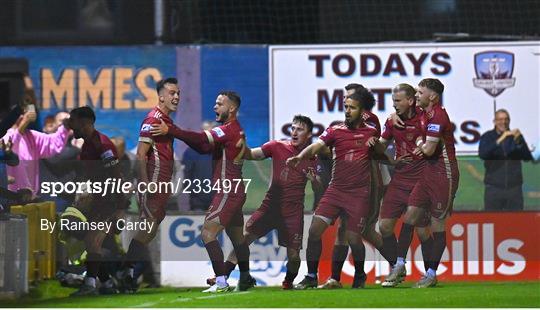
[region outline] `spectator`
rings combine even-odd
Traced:
[[[51,134],[42,133],[31,129],[27,129],[30,124],[36,121],[37,113],[28,107],[33,107],[33,105],[27,105],[24,113],[13,127],[7,131],[6,135],[2,138],[6,144],[10,139],[13,144],[13,151],[19,156],[20,162],[18,166],[7,168],[8,175],[15,178],[13,184],[9,184],[9,189],[13,191],[26,188],[31,190],[33,198],[39,193],[39,159],[44,158],[49,158],[61,152],[65,145],[69,135],[69,131],[62,124],[55,133]]]
[[[7,190],[8,182],[6,167],[6,165],[13,166],[18,165],[19,161],[18,156],[11,151],[12,144],[10,140],[4,144],[0,138],[0,212],[7,211],[7,207],[8,207],[13,203],[20,201],[20,195],[11,191]]]
[[[539,163],[540,161],[540,140],[539,140],[534,148],[535,149],[531,152],[532,154],[533,159],[535,163]]]
[[[188,147],[185,151],[182,158],[182,163],[184,175],[184,179],[188,179],[192,182],[197,179],[201,181],[201,187],[205,179],[212,180],[213,167],[212,162],[212,154],[200,154],[194,150]],[[202,192],[198,193],[194,193],[192,190],[189,197],[190,210],[195,211],[195,210],[206,211],[211,203],[213,196],[213,192],[207,193]],[[206,121],[201,126],[203,130],[210,130],[216,125],[214,122]]]
[[[23,112],[23,108],[19,105],[14,105],[8,112],[4,113],[0,116],[1,119],[0,124],[0,136],[4,136],[9,128],[11,128],[19,118],[20,116]]]
[[[78,164],[77,158],[80,153],[81,146],[76,144],[76,139],[70,137],[67,144],[60,153],[48,158],[40,160],[40,174],[41,182],[59,182],[66,183],[75,179],[77,174]],[[60,213],[73,203],[76,194],[61,193],[53,197],[46,194],[41,194],[43,200],[47,200],[54,201],[56,205],[56,211]],[[45,120],[43,131],[48,134],[53,134],[59,129],[65,119],[69,117],[68,112],[60,112],[55,115],[48,116]]]
[[[479,148],[479,157],[484,160],[485,172],[485,176],[484,180],[485,186],[484,202],[486,210],[523,210],[524,205],[522,187],[523,179],[521,165],[521,160],[531,161],[532,157],[526,142],[518,128],[510,130],[510,117],[508,111],[501,109],[496,111],[494,120],[495,128],[485,133],[481,136]]]
[[[42,131],[45,133],[50,134],[55,132],[57,128],[55,122],[55,115],[49,115],[45,117],[44,121],[44,125]],[[58,114],[62,113],[64,112],[60,112]]]

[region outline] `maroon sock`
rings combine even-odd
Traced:
[[[299,268],[301,263],[299,260],[291,260],[289,259],[286,265],[287,270],[286,274],[285,281],[292,283],[296,277],[298,273]]]
[[[391,266],[394,266],[396,262],[397,258],[397,248],[398,244],[396,239],[395,234],[391,234],[391,235],[387,237],[383,237],[383,242],[382,251],[380,251],[381,255],[389,262]]]
[[[317,240],[312,240],[308,239],[308,245],[306,251],[306,256],[308,269],[308,273],[311,274],[317,275],[318,271],[319,260],[321,255],[322,249],[322,241],[321,239]]]
[[[439,264],[446,246],[446,233],[444,232],[434,232],[433,235],[433,245],[430,258],[431,262],[429,267],[433,269],[433,270],[437,270]]]
[[[214,272],[217,277],[226,275],[225,273],[224,260],[224,256],[222,250],[218,241],[214,240],[204,245],[207,251],[211,261],[214,271]]]
[[[291,283],[292,283],[296,277],[297,276],[297,272],[295,273],[288,271],[286,272],[285,281]]]
[[[110,275],[109,271],[110,269],[108,265],[110,263],[106,262],[103,262],[102,264],[101,262],[99,266],[98,277],[101,282],[105,282],[107,281],[111,278]]]
[[[234,248],[238,261],[238,266],[241,273],[245,272],[249,272],[249,256],[250,254],[248,245],[246,243],[242,243]]]
[[[89,277],[97,278],[99,274],[100,264],[100,263],[102,259],[102,255],[98,253],[88,253],[86,260],[86,264],[87,272],[86,276]]]
[[[408,250],[412,240],[414,228],[414,226],[409,224],[403,223],[400,233],[399,237],[397,255],[399,257],[406,258]]]
[[[335,244],[333,249],[332,258],[332,278],[340,282],[340,278],[342,270],[344,263],[347,258],[348,250],[348,245],[339,245]]]
[[[352,244],[350,245],[353,258],[354,262],[355,272],[355,274],[363,274],[364,272],[365,251],[365,247],[362,241],[361,241],[357,244]]]
[[[142,262],[148,260],[147,254],[148,250],[145,244],[142,243],[135,239],[132,239],[130,243],[124,264],[125,267],[133,267],[134,264],[138,262]]]
[[[229,261],[225,261],[224,266],[225,270],[225,274],[228,278],[232,272],[236,267],[236,264],[233,263]]]
[[[421,248],[424,264],[425,271],[426,271],[430,268],[433,263],[431,257],[431,252],[433,248],[434,242],[434,238],[430,237],[426,240],[421,242]]]

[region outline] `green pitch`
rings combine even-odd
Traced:
[[[67,307],[75,308],[88,307],[133,307],[152,308],[156,307],[171,308],[188,307],[221,308],[268,308],[291,307],[295,308],[334,307],[360,308],[365,307],[540,307],[540,282],[524,282],[450,283],[440,283],[438,287],[427,289],[411,289],[412,283],[405,283],[402,287],[387,289],[372,285],[360,290],[345,289],[331,290],[283,291],[278,287],[256,288],[246,292],[234,292],[222,294],[201,293],[199,288],[186,289],[175,288],[143,289],[134,295],[122,295],[83,297],[67,297],[74,289],[64,288],[54,281],[44,282],[28,296],[16,301],[0,301],[1,307],[44,307],[48,308]]]

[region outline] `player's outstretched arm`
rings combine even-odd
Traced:
[[[209,133],[203,132],[196,132],[182,129],[173,124],[171,126],[167,126],[162,119],[160,124],[153,124],[150,132],[153,136],[157,136],[169,134],[175,138],[183,141],[190,147],[199,153],[204,154],[210,153],[213,148],[213,140],[209,140]]]
[[[307,147],[301,151],[301,153],[295,156],[291,157],[287,159],[286,164],[290,166],[297,166],[300,161],[306,159],[311,158],[322,151],[325,146],[326,148],[326,146],[323,141],[319,140],[318,140]]]
[[[264,154],[261,147],[259,147],[252,149],[246,146],[245,148],[245,152],[243,158],[247,160],[262,160],[267,158]]]

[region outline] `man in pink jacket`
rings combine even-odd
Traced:
[[[9,190],[16,191],[20,189],[27,188],[32,191],[32,195],[35,199],[40,190],[39,177],[39,159],[51,157],[61,152],[64,147],[69,136],[69,130],[62,125],[58,128],[56,132],[51,134],[47,134],[33,130],[27,129],[28,125],[35,120],[37,116],[35,111],[26,108],[25,113],[13,127],[7,131],[6,135],[2,139],[6,142],[11,140],[13,144],[13,152],[19,155],[19,165],[14,167],[8,166],[7,171],[8,176],[14,178],[14,182],[8,185]]]

